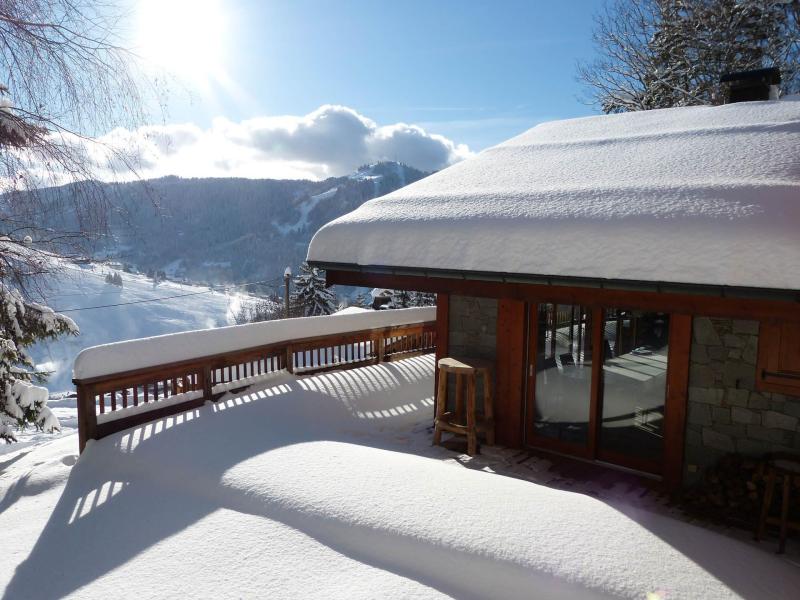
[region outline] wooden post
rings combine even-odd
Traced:
[[[284,292],[285,312],[285,318],[290,318],[290,285],[292,272],[290,267],[286,267],[284,274],[284,284],[285,288]]]
[[[662,474],[667,489],[677,489],[682,483],[684,460],[684,452],[690,356],[692,337],[692,315],[672,314],[670,320],[666,398],[663,433],[664,455],[664,470]]]
[[[524,302],[500,298],[498,302],[496,365],[494,407],[494,415],[496,426],[496,440],[499,445],[515,448],[523,447],[524,440],[524,389],[526,373],[525,358],[526,319]]]
[[[293,349],[291,345],[287,345],[286,350],[286,370],[290,373],[294,373],[294,354]]]
[[[202,376],[202,380],[203,392],[204,400],[209,401],[213,400],[213,389],[211,371],[211,367],[207,365],[203,367]]]
[[[383,333],[379,333],[377,339],[378,348],[377,350],[378,362],[383,362],[385,359],[385,337]]]
[[[450,298],[449,294],[439,292],[436,297],[436,327],[435,332],[436,336],[435,349],[435,357],[437,368],[439,359],[449,356],[449,310]],[[439,369],[435,368],[435,388],[438,389]]]
[[[77,402],[79,433],[79,454],[84,451],[87,441],[91,439],[96,439],[97,421],[95,406],[95,400],[94,387],[91,385],[84,385],[77,382]]]

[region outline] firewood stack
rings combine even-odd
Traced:
[[[759,458],[746,457],[736,454],[728,454],[720,459],[714,467],[707,468],[702,482],[683,492],[679,500],[680,505],[687,514],[728,524],[750,528],[755,523],[760,511],[766,482],[767,464],[767,457]],[[800,478],[794,478],[792,497],[799,498]],[[791,508],[795,512],[799,512],[796,501]],[[772,509],[778,511],[777,504]]]

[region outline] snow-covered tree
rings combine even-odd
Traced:
[[[37,372],[24,350],[35,341],[78,332],[72,321],[31,300],[43,296],[38,276],[60,271],[64,256],[87,256],[94,241],[107,234],[111,196],[99,178],[117,171],[136,172],[138,149],[129,145],[95,142],[93,136],[124,128],[132,131],[149,120],[143,108],[150,103],[141,92],[154,91],[137,68],[132,54],[118,44],[125,27],[122,6],[88,0],[5,0],[0,6],[0,236],[0,438],[12,442],[14,426],[33,425],[48,431],[58,427],[58,422],[45,406],[47,391],[31,383],[43,380],[47,373]]]
[[[318,269],[309,267],[308,263],[302,263],[301,272],[293,279],[294,290],[290,302],[298,313],[303,316],[314,316],[331,314],[337,310],[336,295],[325,285],[325,279]]]
[[[389,308],[397,309],[400,308],[407,308],[411,306],[412,302],[411,292],[404,290],[392,290],[391,295],[391,299]]]
[[[123,281],[122,276],[117,272],[112,273],[108,273],[105,278],[105,282],[119,287],[123,287]]]
[[[283,308],[280,302],[280,298],[274,297],[270,298],[263,298],[242,302],[238,310],[233,317],[236,324],[240,324],[253,323],[278,319],[283,318]]]
[[[588,87],[592,100],[606,113],[690,105],[719,104],[725,99],[720,77],[729,72],[775,66],[781,69],[783,94],[800,92],[800,2],[796,0],[613,0],[596,19],[594,39],[599,58],[595,62],[579,66],[579,77]]]
[[[436,296],[434,293],[424,292],[420,292],[416,291],[411,293],[411,306],[415,307],[432,306],[436,306]]]
[[[366,309],[372,308],[372,301],[370,297],[362,292],[359,292],[353,302],[353,306],[364,308],[368,308]]]
[[[15,441],[15,429],[32,426],[44,431],[51,431],[60,428],[58,420],[47,406],[48,391],[31,383],[44,381],[48,373],[36,369],[25,349],[40,340],[52,339],[65,334],[78,334],[78,329],[75,323],[67,317],[56,313],[50,308],[24,300],[21,294],[15,289],[0,283],[0,438],[8,442]]]

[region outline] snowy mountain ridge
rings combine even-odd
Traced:
[[[111,239],[97,248],[93,258],[114,261],[130,265],[142,271],[166,270],[175,278],[215,284],[280,278],[286,265],[295,268],[305,259],[308,244],[315,231],[326,223],[357,208],[366,201],[388,193],[428,175],[403,164],[384,162],[362,166],[355,174],[318,181],[221,178],[187,179],[168,177],[148,181],[105,185],[116,210],[110,216]],[[54,217],[41,217],[40,225],[46,227],[78,226],[69,214],[64,224],[63,213],[56,211],[41,211]],[[71,193],[70,188],[66,186],[49,190],[55,200]]]

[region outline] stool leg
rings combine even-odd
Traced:
[[[475,420],[476,418],[476,377],[474,373],[468,376],[467,385],[468,390],[467,401],[467,430],[468,452],[469,456],[474,456],[477,452],[477,432]]]
[[[464,408],[463,385],[463,375],[459,374],[456,374],[455,405],[455,415],[458,423],[464,423]]]
[[[493,400],[489,371],[483,370],[484,394],[484,416],[489,424],[486,431],[486,440],[488,445],[493,446],[495,443],[495,431],[493,415]]]
[[[774,469],[770,469],[768,475],[762,507],[761,513],[757,527],[755,539],[759,540],[763,539],[765,533],[766,523],[774,492],[775,481],[776,475]]]
[[[440,445],[442,433],[440,421],[446,410],[447,396],[447,383],[448,373],[440,369],[439,374],[438,387],[436,397],[436,404],[435,425],[433,441],[433,445]]]
[[[782,555],[785,551],[785,548],[788,525],[788,517],[791,481],[791,477],[789,474],[785,474],[783,478],[783,487],[780,528],[780,536],[778,553]]]

